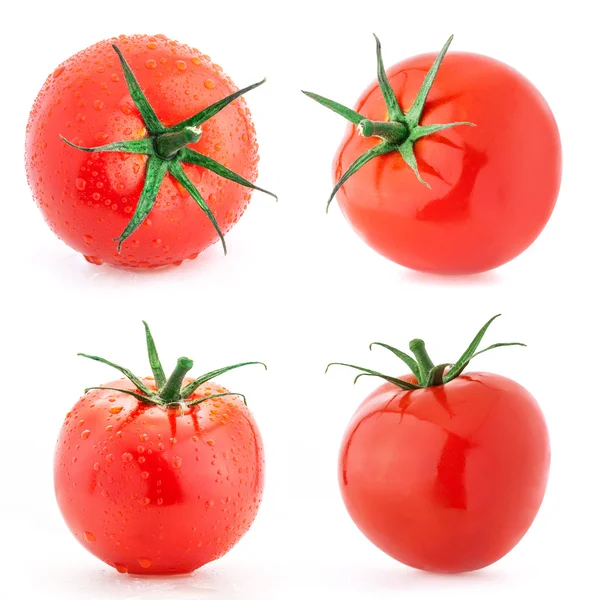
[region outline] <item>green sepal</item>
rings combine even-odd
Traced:
[[[478,332],[468,347],[458,360],[444,377],[445,383],[455,378],[464,370],[476,351],[490,325],[501,315],[497,314],[487,321],[483,327]]]
[[[167,163],[169,171],[174,178],[182,185],[194,200],[207,216],[213,225],[220,239],[225,255],[227,254],[227,248],[223,233],[214,214],[193,183],[185,173],[181,165],[178,161],[172,161]]]
[[[444,363],[439,365],[435,365],[429,372],[425,385],[422,387],[430,387],[442,385],[444,382],[443,376],[446,368],[452,365],[452,363]]]
[[[244,94],[260,86],[266,82],[266,78],[263,78],[262,80],[245,88],[241,89],[218,101],[189,118],[178,123],[170,128],[171,131],[178,131],[188,127],[197,127],[207,121],[221,111],[227,106]]]
[[[470,122],[463,121],[461,122],[456,122],[445,124],[432,125],[424,126],[417,126],[413,128],[410,134],[409,139],[414,142],[423,137],[425,137],[454,127],[463,125],[475,127],[476,125]]]
[[[82,356],[101,363],[116,369],[119,371],[128,379],[141,391],[146,395],[149,396],[154,392],[147,386],[135,375],[129,370],[117,364],[100,357],[82,353],[78,353],[78,356]]]
[[[383,63],[381,51],[381,44],[377,35],[373,34],[376,41],[377,73],[379,85],[387,107],[389,117],[391,121],[404,122],[405,120],[405,116],[399,105],[397,98],[389,82]]]
[[[142,321],[145,329],[148,357],[152,372],[158,389],[162,389],[166,382],[166,376],[158,355],[155,343],[149,327],[146,321]]]
[[[331,203],[337,192],[347,180],[363,166],[376,157],[384,155],[391,151],[392,146],[386,142],[381,142],[381,143],[371,148],[360,156],[351,164],[335,186],[329,197],[326,208],[327,212]]]
[[[412,170],[416,176],[419,182],[429,188],[431,188],[431,185],[425,181],[423,179],[420,174],[415,154],[412,140],[409,138],[402,144],[397,148],[400,154],[405,162]]]
[[[153,207],[158,193],[168,168],[171,163],[163,160],[154,155],[149,157],[146,167],[146,176],[143,188],[134,213],[126,228],[114,241],[118,241],[117,251],[119,252],[124,241],[137,230],[137,229],[147,218]]]
[[[354,382],[355,384],[362,376],[372,376],[381,378],[407,391],[419,389],[419,386],[410,383],[400,379],[383,374],[379,372],[351,364],[338,362],[333,362],[328,365],[325,371],[326,374],[332,365],[344,366],[358,370],[363,372],[355,377]]]
[[[374,345],[382,347],[390,351],[403,361],[409,368],[420,384],[420,373],[419,366],[416,360],[406,353],[396,348],[386,344],[379,342],[374,342],[370,344],[369,349],[371,350]]]
[[[453,39],[453,35],[451,35],[437,56],[424,79],[423,83],[413,104],[406,115],[406,120],[411,128],[419,125],[427,98],[432,87],[442,62],[446,54]]]
[[[131,69],[119,49],[116,45],[112,45],[119,58],[124,75],[130,94],[135,105],[139,111],[146,127],[152,136],[168,131],[158,118],[153,108],[141,88]]]
[[[147,402],[155,404],[160,404],[156,401],[150,396],[143,395],[133,391],[121,388],[110,387],[104,386],[93,386],[85,389],[84,392],[87,393],[91,390],[107,390],[114,391],[130,395],[143,402]]]
[[[188,398],[198,387],[214,378],[232,370],[245,366],[252,365],[263,365],[266,371],[267,367],[266,364],[258,361],[252,361],[237,364],[221,368],[207,373],[196,379],[184,387],[181,391],[182,398]]]
[[[154,154],[154,149],[152,139],[148,138],[143,138],[135,140],[127,140],[116,142],[101,146],[95,147],[85,147],[79,146],[67,140],[64,136],[60,135],[61,140],[70,146],[78,150],[89,153],[102,152],[115,152],[141,154],[150,155]]]
[[[185,403],[188,407],[197,405],[211,399],[216,398],[230,396],[237,396],[242,398],[244,405],[248,406],[247,405],[246,397],[242,394],[234,392],[229,392],[223,393],[214,394],[192,401]]]
[[[358,126],[364,117],[355,111],[339,103],[314,93],[302,90],[302,93],[329,109],[343,117],[350,122]]]
[[[190,148],[184,148],[180,150],[178,157],[181,162],[188,164],[192,164],[203,167],[224,178],[254,190],[260,191],[273,197],[278,201],[278,197],[273,193],[267,190],[257,186],[213,159]]]

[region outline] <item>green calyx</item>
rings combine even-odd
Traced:
[[[224,178],[249,188],[263,192],[277,199],[276,195],[255,185],[241,176],[207,156],[203,155],[188,147],[200,140],[202,134],[201,125],[217,114],[239,97],[264,83],[265,79],[238,91],[209,106],[198,113],[171,127],[166,127],[161,123],[118,47],[112,45],[119,58],[130,95],[142,118],[149,133],[147,138],[120,141],[101,146],[88,148],[75,145],[61,135],[61,139],[70,146],[84,152],[116,152],[148,155],[145,182],[135,212],[125,229],[116,240],[119,253],[124,241],[132,235],[148,216],[151,211],[164,178],[168,173],[180,183],[210,220],[221,241],[225,255],[227,250],[223,234],[214,214],[182,167],[182,163],[200,166],[207,169]]]
[[[460,375],[474,357],[495,348],[507,346],[525,346],[525,344],[517,342],[503,343],[497,343],[480,350],[478,348],[488,328],[499,315],[495,315],[481,328],[466,350],[455,363],[434,364],[427,352],[423,340],[415,339],[410,342],[409,347],[414,357],[396,348],[380,342],[375,342],[370,345],[370,350],[374,346],[380,346],[390,351],[406,364],[416,379],[418,384],[415,384],[368,369],[351,364],[334,362],[327,366],[326,373],[331,365],[347,366],[362,372],[354,378],[354,383],[363,376],[371,376],[380,378],[399,387],[404,390],[413,390],[443,385],[448,383]]]
[[[325,97],[309,92],[303,91],[307,96],[340,115],[357,126],[358,133],[365,138],[378,137],[381,141],[356,159],[336,184],[327,202],[327,211],[337,192],[348,179],[362,167],[374,158],[394,152],[398,152],[407,165],[411,168],[420,182],[427,187],[431,187],[420,175],[414,149],[415,142],[420,139],[446,129],[462,125],[475,126],[469,122],[457,122],[424,126],[420,124],[427,98],[444,57],[454,36],[450,37],[436,58],[425,78],[415,101],[407,112],[403,111],[387,77],[383,64],[380,40],[376,37],[377,71],[379,86],[386,104],[389,120],[385,121],[371,121],[355,111]]]
[[[130,395],[145,403],[164,406],[178,405],[183,406],[192,406],[214,398],[226,396],[240,396],[246,405],[246,399],[243,394],[232,392],[214,394],[189,401],[186,400],[203,384],[229,371],[248,365],[261,365],[267,368],[264,363],[255,361],[236,364],[211,371],[184,385],[184,381],[187,374],[193,367],[193,361],[186,357],[179,358],[176,367],[168,379],[165,374],[156,349],[155,343],[147,323],[144,320],[148,356],[156,386],[155,391],[129,370],[100,357],[81,353],[79,355],[102,363],[112,367],[119,371],[136,386],[136,391],[118,388],[99,386],[86,388],[85,392],[97,389],[112,390]]]

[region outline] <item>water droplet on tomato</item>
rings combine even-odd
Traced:
[[[151,559],[143,557],[138,559],[139,564],[144,568],[149,568],[152,564],[152,563]]]
[[[81,434],[81,438],[83,439],[87,439],[91,434],[91,431],[89,430],[84,430]]]
[[[86,244],[92,244],[94,240],[92,236],[88,235],[84,235],[83,237]]]
[[[207,79],[204,81],[204,85],[207,89],[211,90],[215,88],[215,82],[211,79]]]
[[[85,189],[86,185],[86,180],[82,178],[77,178],[75,181],[75,185],[77,189],[81,191]]]
[[[109,408],[109,413],[114,414],[119,414],[123,409],[123,407],[119,406],[116,406]]]
[[[139,437],[140,441],[145,442],[148,440],[148,435],[144,433],[141,433]]]
[[[207,445],[211,446],[211,447],[215,445],[215,441],[211,439],[207,440]]]
[[[175,64],[177,69],[181,71],[185,71],[187,68],[187,64],[182,60],[177,60]]]
[[[146,44],[146,46],[147,48],[153,50],[157,48],[157,44],[153,42],[150,42]]]
[[[85,531],[84,534],[87,541],[92,543],[96,541],[96,539],[94,535],[90,532]]]
[[[210,508],[214,507],[214,500],[209,500],[205,502],[205,507],[206,509],[210,509]]]
[[[143,480],[148,479],[149,475],[150,474],[146,471],[142,471],[140,475]]]
[[[139,502],[142,506],[146,506],[150,504],[150,499],[147,497],[144,497],[140,498]]]
[[[157,64],[156,60],[153,59],[149,59],[145,62],[145,66],[150,69],[152,69],[156,68]]]
[[[124,565],[117,563],[115,563],[114,566],[117,571],[122,574],[126,574],[128,572],[128,568]]]
[[[54,70],[53,74],[53,78],[57,78],[58,77],[64,72],[65,68],[64,66],[60,66]]]
[[[105,458],[106,461],[110,463],[112,463],[114,460],[114,455],[110,454],[107,454]]]
[[[171,464],[174,469],[180,469],[182,465],[183,461],[183,459],[177,456],[172,459]]]
[[[127,463],[131,462],[133,460],[133,456],[131,453],[125,452],[127,453],[123,453],[121,457],[122,462]]]
[[[105,262],[104,261],[103,259],[95,256],[92,256],[84,255],[84,259],[88,262],[95,265],[101,265]]]
[[[93,104],[93,108],[98,111],[102,109],[104,105],[102,101],[98,100],[95,100]]]

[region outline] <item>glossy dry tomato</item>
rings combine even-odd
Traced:
[[[353,111],[315,94],[307,94],[351,121],[332,164],[339,206],[354,230],[374,250],[396,263],[420,271],[441,274],[471,274],[499,267],[524,251],[540,234],[555,207],[561,176],[561,147],[558,129],[550,109],[539,91],[524,77],[506,64],[485,56],[463,52],[446,53],[449,42],[438,56],[427,54],[409,58],[384,71],[378,43],[379,81],[371,84],[362,95]]]
[[[258,428],[241,395],[232,393],[208,380],[245,363],[216,370],[195,380],[184,376],[191,367],[190,359],[180,359],[173,375],[167,381],[157,358],[153,359],[151,350],[151,361],[156,378],[139,379],[120,367],[129,380],[112,381],[101,388],[90,388],[67,415],[56,446],[54,476],[56,497],[63,516],[72,533],[87,550],[122,573],[169,574],[190,572],[228,552],[251,526],[261,502],[264,473],[263,445]],[[154,346],[148,331],[149,348]]]
[[[461,358],[457,367],[430,367],[421,340],[414,340],[410,346],[418,357],[415,370],[428,367],[430,372],[390,379],[367,397],[354,415],[343,438],[339,460],[339,481],[343,499],[351,517],[366,537],[382,550],[404,564],[427,571],[454,573],[480,569],[497,561],[516,545],[532,524],[544,496],[550,461],[548,433],[542,413],[534,398],[522,387],[508,378],[493,373],[461,372],[470,358]]]
[[[247,207],[257,174],[257,143],[250,113],[241,95],[263,82],[238,91],[229,77],[209,57],[192,48],[161,36],[133,35],[104,40],[69,58],[49,76],[34,103],[26,131],[26,172],[34,197],[53,232],[92,263],[142,268],[176,264],[201,252],[231,228]]]

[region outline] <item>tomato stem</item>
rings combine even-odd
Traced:
[[[156,154],[164,160],[169,160],[175,157],[179,150],[190,144],[196,143],[200,140],[202,133],[200,127],[187,127],[179,131],[169,131],[159,135],[154,139],[154,143]]]
[[[366,138],[373,137],[377,137],[391,144],[400,145],[408,138],[410,132],[407,126],[403,122],[377,121],[372,121],[364,118],[358,125],[358,131],[361,136]]]
[[[424,383],[428,381],[429,374],[434,367],[435,366],[426,349],[424,341],[420,339],[414,339],[409,344],[409,348],[416,358],[418,364],[420,377],[419,378],[420,382]]]
[[[161,399],[168,403],[175,402],[181,399],[181,390],[184,378],[193,366],[193,361],[185,356],[178,359],[176,367],[164,386],[159,392]]]

